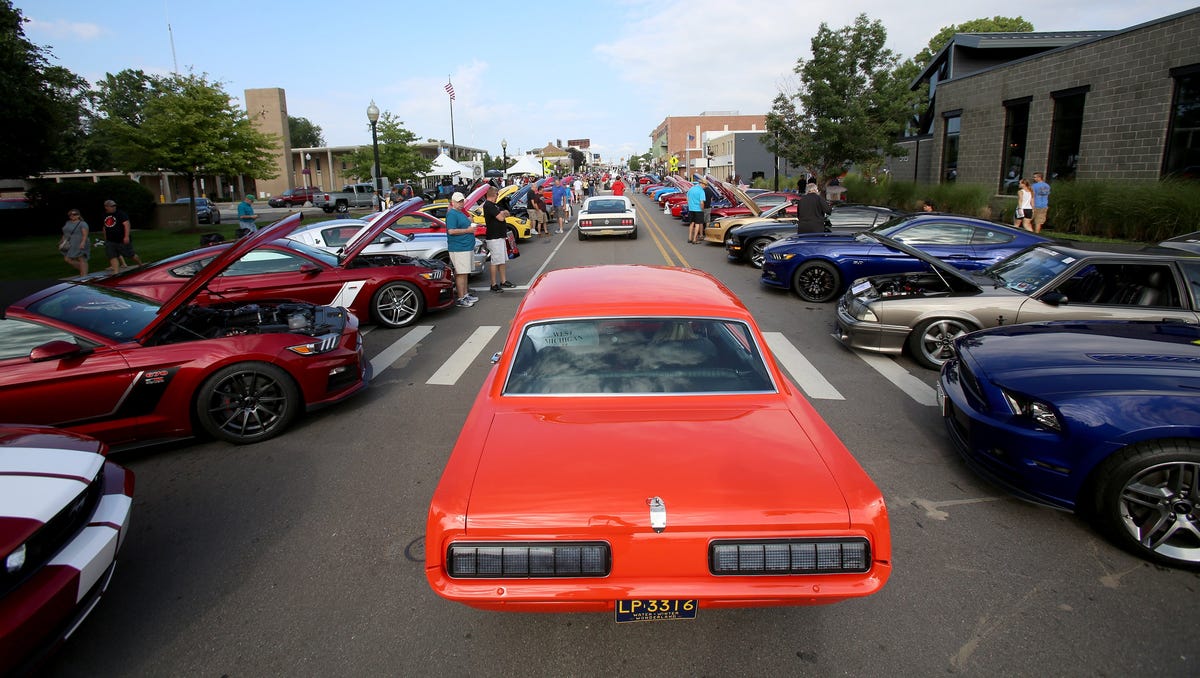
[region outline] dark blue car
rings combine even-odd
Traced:
[[[1049,240],[1031,232],[976,218],[932,213],[924,213],[898,217],[859,234],[811,233],[793,235],[769,245],[764,251],[761,281],[764,285],[795,291],[805,302],[822,303],[836,299],[850,283],[861,277],[926,270],[926,265],[914,257],[888,246],[872,235],[878,233],[922,251],[964,270],[980,270],[1031,245]]]
[[[963,335],[956,342],[957,356],[943,364],[938,391],[948,434],[969,463],[985,475],[1025,497],[1075,511],[1091,519],[1115,542],[1144,558],[1169,565],[1193,567],[1200,565],[1200,327],[1177,322],[1058,321],[1004,326]]]

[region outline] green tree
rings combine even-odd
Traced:
[[[903,129],[916,101],[916,95],[897,74],[898,57],[885,46],[887,34],[882,24],[861,13],[851,25],[834,31],[823,22],[811,42],[813,56],[810,60],[798,59],[794,70],[800,77],[799,92],[778,94],[767,117],[764,143],[768,149],[786,158],[794,165],[806,168],[822,182],[847,170],[853,165],[866,163],[884,156],[904,153],[894,142]]]
[[[0,178],[26,178],[44,171],[73,135],[78,135],[81,112],[75,95],[84,81],[62,68],[50,66],[48,62],[49,51],[35,45],[26,39],[23,28],[25,17],[9,0],[0,0],[0,99],[5,103],[0,108]]]
[[[325,141],[322,132],[322,128],[304,117],[298,117],[288,116],[290,139],[291,148],[312,148],[325,146]]]
[[[189,187],[189,198],[194,204],[196,175],[201,173],[231,175],[246,174],[259,178],[273,178],[277,174],[271,159],[278,139],[254,129],[245,111],[235,105],[219,83],[210,83],[204,75],[171,75],[159,83],[163,89],[151,93],[142,110],[129,119],[113,116],[103,118],[100,124],[111,142],[114,162],[123,171],[169,170],[184,176]]]
[[[418,138],[415,134],[403,127],[403,122],[390,112],[384,111],[377,122],[376,131],[379,144],[380,166],[381,176],[386,176],[394,183],[398,181],[410,181],[422,176],[432,168],[431,161],[421,156],[419,151],[413,144]],[[372,146],[368,144],[360,147],[346,158],[348,175],[364,180],[369,180],[373,174],[374,159]]]
[[[571,160],[573,172],[579,172],[587,163],[587,155],[581,150],[571,146],[566,149],[566,151]]]

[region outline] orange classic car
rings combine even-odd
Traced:
[[[883,496],[850,453],[774,361],[753,318],[736,296],[713,277],[698,270],[647,266],[611,265],[556,270],[542,275],[529,289],[462,429],[431,502],[426,533],[426,575],[433,590],[441,597],[488,610],[615,612],[617,622],[694,617],[703,608],[822,604],[869,595],[882,589],[892,569],[889,525]]]

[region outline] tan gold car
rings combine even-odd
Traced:
[[[742,190],[726,182],[719,182],[723,188],[734,194],[744,206],[751,210],[751,214],[731,217],[717,218],[712,224],[706,225],[703,238],[706,242],[724,245],[727,230],[754,221],[771,220],[786,221],[794,224],[796,206],[788,201],[765,210],[760,206]]]

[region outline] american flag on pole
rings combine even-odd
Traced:
[[[451,101],[455,100],[455,92],[452,84],[453,83],[449,82],[445,85],[445,89],[448,94]]]

